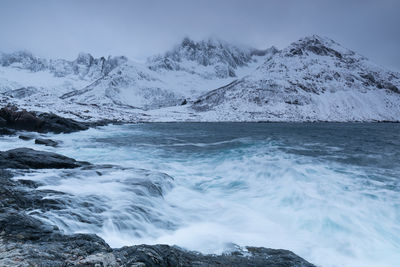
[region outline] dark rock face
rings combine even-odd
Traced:
[[[42,145],[55,147],[59,144],[58,142],[51,139],[48,139],[39,138],[35,139],[35,144],[40,144]]]
[[[34,131],[42,133],[50,132],[59,133],[68,133],[88,129],[88,125],[84,123],[78,122],[74,120],[60,117],[54,114],[43,113],[38,115],[33,112],[29,112],[25,110],[19,111],[14,107],[5,107],[0,110],[0,126],[18,130]]]
[[[41,151],[37,151],[32,149],[26,148],[18,148],[16,149],[0,152],[0,169],[8,168],[21,169],[32,169],[61,168],[75,168],[83,166],[88,165],[88,163],[75,161],[74,159],[66,157],[62,155],[54,153]]]

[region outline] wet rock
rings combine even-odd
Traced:
[[[16,107],[5,107],[0,109],[0,126],[18,130],[34,131],[42,133],[50,132],[59,133],[68,133],[88,129],[88,125],[86,123],[78,122],[74,120],[60,117],[54,114],[46,113],[36,114],[38,113],[30,112],[23,110],[19,111]]]
[[[19,137],[18,138],[22,140],[27,141],[32,140],[34,137],[30,135],[19,135]]]
[[[27,148],[18,148],[16,149],[0,152],[0,168],[27,169],[31,168],[34,169],[55,168],[59,169],[60,168],[75,168],[87,165],[89,164],[85,162],[80,162],[62,155],[54,153],[42,151],[39,151]]]
[[[64,235],[55,227],[44,223],[28,215],[19,212],[5,211],[0,214],[0,226],[3,230],[0,233],[0,266],[74,266],[85,263],[86,258],[92,259],[93,265],[81,265],[84,266],[95,266],[95,264],[104,262],[103,258],[113,250],[99,237],[95,235],[87,234]],[[103,257],[97,256],[97,261],[94,262],[93,255],[100,255]]]
[[[58,142],[51,139],[46,139],[39,138],[35,139],[35,144],[40,144],[42,145],[55,147],[59,144]]]
[[[3,135],[14,135],[15,133],[15,131],[10,129],[4,128],[0,128],[0,136]],[[1,119],[0,117],[0,125],[2,124]]]
[[[127,266],[184,266],[202,266],[206,267],[210,266],[315,266],[291,252],[286,250],[280,250],[264,248],[248,247],[225,254],[221,255],[205,255],[195,252],[187,251],[177,247],[173,247],[166,245],[140,245],[138,246],[126,247],[114,250],[114,255],[123,262]]]
[[[52,190],[37,190],[37,186],[41,185],[36,182],[28,180],[15,180],[11,179],[12,175],[10,171],[0,169],[0,209],[14,210],[17,211],[28,212],[36,210],[46,211],[47,210],[57,210],[66,208],[66,203],[71,200],[72,196],[65,193]]]
[[[2,229],[1,236],[10,240],[20,241],[48,239],[48,235],[52,233],[56,228],[52,226],[43,223],[37,219],[24,213],[13,210],[9,210],[3,209],[0,214],[0,229]]]

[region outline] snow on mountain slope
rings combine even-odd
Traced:
[[[74,62],[60,59],[54,60],[50,60],[38,58],[25,51],[8,54],[0,54],[0,93],[13,90],[19,90],[28,87],[36,88],[37,93],[41,93],[46,95],[50,94],[56,96],[87,85],[94,80],[107,75],[113,69],[127,60],[125,57],[117,57],[105,59],[104,57],[95,59],[89,54],[81,53]]]
[[[83,88],[91,84],[96,80],[106,75],[119,65],[127,61],[127,58],[123,57],[93,58],[90,54],[84,53],[79,54],[76,60],[70,61],[61,59],[51,60],[44,59],[33,56],[30,52],[22,51],[9,54],[0,53],[0,101],[1,105],[5,105],[9,104],[14,105],[31,110],[60,113],[60,115],[83,119],[98,118],[121,118],[119,114],[108,115],[110,107],[100,107],[96,105],[84,105],[66,100],[60,99],[60,96],[72,91]],[[111,107],[113,113],[120,113],[127,117],[127,112],[121,112],[118,107]]]
[[[123,57],[94,58],[89,54],[81,53],[76,60],[70,61],[60,59],[52,60],[38,58],[27,52],[18,52],[10,54],[0,54],[0,105],[12,104],[31,110],[54,112],[64,116],[87,120],[107,119],[127,121],[369,121],[379,120],[400,121],[400,74],[374,64],[364,57],[353,52],[326,38],[312,36],[301,39],[280,51],[273,47],[264,51],[236,46],[214,39],[196,42],[186,38],[178,45],[163,55],[149,58],[146,63],[138,63]]]
[[[254,70],[259,62],[277,51],[274,47],[265,51],[259,51],[251,48],[241,49],[223,42],[210,40],[201,42],[196,47],[196,57],[190,57],[186,43],[195,44],[186,38],[181,45],[166,53],[166,55],[174,55],[173,60],[177,61],[180,67],[175,69],[165,69],[155,68],[156,61],[149,59],[145,65],[131,61],[124,57],[94,58],[89,54],[81,53],[75,61],[57,60],[49,60],[38,58],[27,52],[20,52],[0,55],[0,88],[3,93],[3,103],[8,101],[24,106],[34,105],[42,108],[44,103],[48,104],[54,102],[57,110],[70,109],[71,105],[87,106],[89,111],[94,107],[105,107],[113,109],[136,109],[147,110],[178,105],[196,98],[205,93],[211,88],[219,87],[234,80],[228,75],[220,75],[218,71],[222,68],[233,67],[239,74],[248,73]],[[189,65],[193,71],[189,71]],[[29,97],[29,103],[25,102]]]
[[[84,103],[89,103],[101,105],[116,105],[137,108],[147,110],[178,105],[185,101],[198,97],[202,94],[206,93],[209,89],[221,86],[232,81],[232,77],[218,78],[203,78],[209,74],[207,67],[192,62],[193,68],[197,69],[197,73],[189,72],[181,69],[177,70],[153,71],[150,66],[128,61],[114,69],[107,75],[100,78],[89,85],[79,90],[75,90],[61,96],[61,98],[75,102]],[[243,67],[238,70],[247,73],[256,68],[255,61]]]
[[[381,120],[400,121],[400,74],[389,71],[372,63],[364,57],[344,48],[332,40],[314,35],[302,39],[270,57],[254,72],[225,86],[209,92],[198,99],[193,105],[193,109],[204,114],[199,115],[205,120],[257,120],[280,121],[366,121]]]
[[[144,66],[129,61],[116,68],[107,75],[100,78],[82,89],[69,92],[59,97],[62,99],[67,99],[73,102],[100,105],[113,105],[147,109],[158,108],[163,106],[178,105],[183,97],[165,89],[166,85],[155,73]]]

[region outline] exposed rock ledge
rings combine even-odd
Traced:
[[[56,226],[45,223],[27,214],[36,209],[56,209],[65,204],[46,198],[47,194],[65,194],[49,190],[38,190],[37,182],[26,180],[12,180],[13,172],[21,172],[29,170],[10,170],[6,168],[74,168],[88,166],[95,166],[53,153],[32,150],[32,149],[21,148],[0,153],[0,203],[0,266],[315,266],[288,250],[248,247],[221,255],[205,255],[166,245],[140,245],[113,249],[101,238],[92,234],[83,234],[65,235]]]
[[[35,131],[33,132],[45,133],[49,132],[58,133],[69,133],[78,131],[85,130],[92,126],[103,125],[107,123],[106,121],[94,123],[80,122],[76,121],[72,119],[64,118],[54,114],[50,113],[43,113],[31,112],[24,110],[20,110],[16,107],[12,106],[8,106],[0,109],[0,133],[7,134],[12,133],[12,129],[16,130]]]

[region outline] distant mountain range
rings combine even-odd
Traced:
[[[25,51],[8,54],[0,53],[0,102],[2,106],[10,104],[31,110],[51,112],[84,120],[109,119],[134,122],[139,121],[400,121],[400,74],[386,69],[373,63],[366,58],[329,39],[314,35],[300,39],[281,51],[274,47],[263,50],[238,46],[216,39],[210,39],[197,42],[187,38],[165,54],[149,57],[145,63],[134,62],[125,57],[93,58],[90,54],[82,53],[73,62],[61,59],[50,60],[39,58]]]

